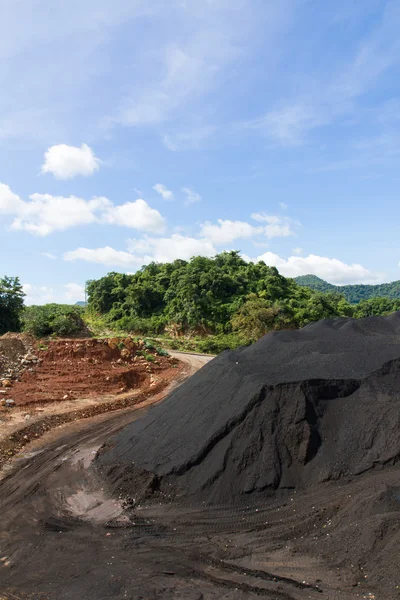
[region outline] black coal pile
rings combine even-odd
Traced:
[[[393,464],[400,458],[400,312],[386,317],[373,317],[361,320],[343,319],[324,320],[307,326],[300,330],[270,333],[250,347],[222,354],[207,365],[160,404],[114,437],[99,453],[96,463],[115,488],[135,498],[182,499],[212,503],[240,503],[266,496],[280,488],[305,488],[321,482],[352,476]]]

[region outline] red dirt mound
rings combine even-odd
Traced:
[[[148,351],[142,352],[144,348],[142,343],[137,344],[130,338],[123,340],[119,339],[103,340],[91,339],[50,341],[46,345],[39,346],[36,352],[38,363],[24,371],[9,391],[9,395],[17,405],[36,403],[44,403],[63,400],[121,393],[154,386],[162,375],[163,379],[176,374],[176,369],[172,370],[177,359],[159,356]],[[148,360],[148,355],[152,354],[152,361]]]

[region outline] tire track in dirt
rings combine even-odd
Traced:
[[[205,509],[201,506],[195,507],[159,506],[124,512],[121,517],[107,522],[102,515],[96,520],[85,518],[92,513],[89,505],[86,517],[75,514],[67,500],[79,494],[97,493],[100,482],[89,466],[91,456],[106,439],[146,411],[152,403],[161,400],[166,390],[159,395],[148,399],[146,404],[75,422],[48,433],[29,447],[31,456],[14,460],[12,467],[0,483],[0,589],[5,599],[29,600],[96,600],[149,598],[171,600],[241,600],[263,597],[272,600],[299,600],[316,597],[326,600],[351,600],[363,597],[350,591],[336,594],[338,582],[326,583],[321,591],[314,583],[307,584],[299,577],[294,577],[259,566],[263,561],[267,563],[279,536],[276,531],[269,548],[263,527],[266,520],[278,523],[279,509],[275,504],[258,509],[257,513],[250,507]],[[187,363],[181,380],[199,367],[199,357],[178,356]],[[302,571],[302,578],[316,572],[312,565]],[[249,566],[239,563],[244,559],[249,561]],[[243,521],[244,509],[249,520]]]

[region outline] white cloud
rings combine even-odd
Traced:
[[[45,236],[55,231],[63,231],[72,227],[93,223],[99,220],[101,214],[111,206],[111,202],[107,199],[102,197],[94,198],[88,201],[75,196],[66,197],[35,193],[30,196],[30,201],[26,202],[22,201],[17,205],[13,211],[7,211],[15,216],[10,229],[17,230],[24,230],[40,236]],[[0,202],[0,213],[2,207]]]
[[[251,216],[252,219],[257,221],[260,222],[265,222],[269,224],[274,225],[279,224],[280,220],[281,220],[280,217],[271,215],[267,215],[266,213],[252,213]]]
[[[261,223],[267,223],[267,225],[254,226],[244,221],[234,221],[218,219],[216,224],[208,222],[202,224],[200,229],[202,237],[209,239],[214,243],[218,245],[226,244],[230,243],[236,239],[248,239],[260,236],[265,238],[286,237],[294,234],[291,228],[290,221],[287,217],[283,218],[262,213],[252,213],[251,218]]]
[[[301,256],[303,252],[303,249],[301,247],[297,247],[292,249],[293,254],[297,256]]]
[[[174,234],[169,237],[163,238],[152,238],[148,237],[138,240],[129,240],[128,245],[129,251],[141,256],[138,260],[142,260],[146,262],[154,261],[159,262],[169,262],[179,258],[188,261],[191,257],[199,255],[204,256],[212,256],[217,253],[215,248],[209,239],[198,239],[191,237],[178,234]]]
[[[110,207],[105,214],[105,218],[108,223],[114,224],[140,230],[149,231],[155,233],[162,233],[165,229],[165,220],[158,210],[151,208],[144,199],[139,199],[133,202],[128,202],[122,205]]]
[[[207,222],[202,224],[200,230],[200,235],[218,245],[230,243],[236,239],[247,239],[259,234],[262,233],[263,228],[259,227],[255,227],[246,222],[217,219],[218,224],[214,224]]]
[[[116,266],[126,268],[136,267],[137,268],[142,264],[135,256],[128,252],[116,250],[108,246],[95,249],[90,249],[82,247],[73,251],[69,251],[64,254],[64,260],[69,261],[81,260],[94,263],[101,264],[108,266]]]
[[[73,196],[66,197],[47,194],[32,194],[29,201],[24,201],[11,191],[7,185],[0,183],[0,213],[14,217],[10,228],[14,230],[24,230],[36,235],[45,236],[56,231],[63,231],[72,227],[94,223],[107,223],[160,234],[165,229],[165,221],[159,211],[153,209],[142,199],[120,205],[115,205],[108,199],[104,197],[95,197],[89,200]]]
[[[0,183],[0,214],[14,214],[22,209],[24,204],[22,200],[14,193],[12,191],[8,185]]]
[[[24,301],[26,305],[41,305],[54,302],[71,304],[84,299],[85,286],[74,283],[69,283],[62,286],[57,286],[56,290],[52,287],[47,285],[34,285],[27,283],[23,284],[23,289],[26,295]]]
[[[288,204],[287,204],[283,202],[279,202],[279,206],[283,209],[281,210],[286,210],[288,208]]]
[[[289,223],[283,224],[273,224],[265,226],[264,231],[266,237],[270,239],[277,237],[287,237],[295,234],[291,229]]]
[[[24,301],[26,305],[40,304],[44,304],[54,302],[55,298],[54,289],[50,287],[46,286],[37,286],[27,283],[22,285],[24,293],[26,294]]]
[[[285,237],[295,235],[291,228],[292,221],[286,217],[280,217],[272,215],[268,215],[264,213],[252,213],[251,218],[259,222],[265,222],[268,224],[262,228],[262,233],[269,239],[277,237]]]
[[[108,266],[116,266],[125,269],[136,269],[153,261],[162,263],[169,262],[179,259],[188,260],[194,256],[212,256],[216,254],[216,250],[209,240],[202,239],[198,239],[174,233],[171,237],[159,238],[146,237],[137,240],[135,239],[128,240],[128,252],[115,249],[109,246],[101,248],[91,249],[82,247],[64,254],[64,260],[69,261],[81,260],[94,263],[102,264]]]
[[[97,215],[111,205],[110,201],[105,198],[94,198],[88,201],[73,195],[67,198],[48,194],[32,194],[29,201],[24,201],[10,191],[10,187],[0,183],[0,214],[7,214],[15,217],[10,228],[16,230],[24,230],[43,237],[54,231],[61,231],[79,225],[92,223],[99,219]]]
[[[44,252],[43,251],[42,256],[44,256],[48,258],[54,260],[58,258],[53,254],[49,252]]]
[[[320,256],[312,254],[306,257],[294,256],[285,259],[271,252],[267,252],[257,258],[258,261],[263,260],[267,265],[277,267],[280,273],[287,277],[295,277],[300,275],[313,274],[318,276],[331,283],[339,285],[362,283],[377,283],[383,281],[383,275],[379,273],[374,273],[359,264],[347,264],[337,259]]]
[[[170,190],[163,184],[159,183],[155,185],[154,184],[153,189],[162,196],[164,200],[172,200],[174,197],[173,192]]]
[[[65,296],[68,302],[73,303],[84,300],[85,294],[85,287],[82,285],[74,283],[69,283],[64,286],[65,290]]]
[[[45,160],[42,166],[42,173],[52,173],[58,179],[70,179],[78,175],[87,176],[93,175],[100,168],[100,160],[94,154],[92,149],[85,143],[80,147],[70,146],[63,144],[51,146],[45,154]]]
[[[195,203],[200,202],[202,198],[201,195],[196,192],[190,188],[186,187],[184,187],[183,189],[182,187],[182,191],[186,196],[185,205],[188,206]]]

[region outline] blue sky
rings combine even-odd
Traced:
[[[131,272],[152,260],[162,261],[239,249],[247,260],[263,259],[289,277],[312,272],[334,283],[374,283],[400,279],[399,159],[400,149],[400,2],[375,0],[323,2],[313,0],[99,0],[54,2],[47,0],[0,0],[0,273],[21,277],[29,303],[82,300],[84,282],[113,270]]]

